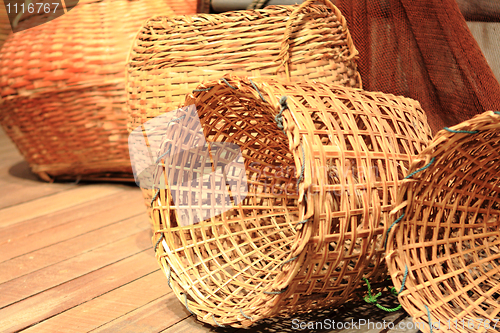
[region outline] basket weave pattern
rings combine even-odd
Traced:
[[[430,129],[418,102],[405,98],[321,83],[291,83],[269,78],[242,79],[230,76],[224,80],[208,82],[187,97],[184,104],[196,106],[207,142],[238,144],[242,152],[248,186],[247,196],[227,211],[193,225],[184,224],[172,200],[171,189],[154,191],[153,216],[157,257],[176,296],[201,320],[214,325],[249,326],[256,320],[278,314],[289,314],[321,307],[338,305],[353,297],[362,284],[363,276],[375,283],[384,280],[384,242],[389,224],[389,213],[395,200],[396,190],[412,160],[430,140]],[[194,152],[194,157],[175,162],[177,183],[195,178],[191,174],[206,167]],[[171,168],[173,153],[161,158],[159,171]],[[174,140],[178,132],[175,126],[165,133],[165,142]],[[190,128],[189,119],[184,117],[176,126]],[[221,190],[226,184],[214,177],[213,181]],[[223,157],[211,156],[213,166]],[[204,197],[213,207],[221,203]],[[168,172],[163,172],[164,182],[169,185]],[[208,183],[195,183],[200,189]],[[203,196],[202,190],[192,196]],[[193,188],[183,188],[192,193]]]
[[[439,132],[429,147],[421,153],[411,166],[409,179],[403,181],[398,197],[394,217],[400,217],[389,238],[387,260],[390,273],[396,288],[400,288],[404,280],[404,290],[399,296],[400,302],[415,321],[436,323],[441,321],[441,331],[434,327],[433,331],[460,332],[498,331],[493,328],[500,317],[500,308],[498,298],[500,294],[500,239],[499,234],[500,212],[500,113],[489,111],[453,127]],[[485,321],[489,321],[490,329],[485,330]],[[421,331],[430,332],[428,325]]]
[[[214,15],[199,14],[195,16],[177,17],[173,18],[158,16],[147,21],[138,34],[132,48],[127,67],[127,90],[130,115],[128,125],[130,131],[156,116],[175,109],[182,105],[186,96],[202,82],[219,78],[228,71],[236,75],[257,77],[262,76],[275,76],[285,78],[293,82],[308,79],[354,87],[361,87],[361,80],[356,68],[355,60],[358,53],[354,46],[345,21],[339,10],[328,1],[322,6],[310,5],[310,0],[299,6],[271,6],[261,10],[238,11]],[[150,190],[142,189],[147,208],[151,201]]]
[[[142,23],[154,14],[175,15],[164,0],[142,1],[117,0],[113,1],[82,1],[65,15],[45,24],[11,35],[0,52],[0,122],[29,163],[33,171],[45,179],[67,176],[73,178],[79,175],[88,176],[120,175],[132,179],[132,174],[128,153],[126,123],[127,116],[124,71],[127,56],[134,36]],[[30,23],[21,21],[18,26]],[[37,15],[28,19],[38,20]],[[193,9],[195,2],[189,1]]]
[[[190,16],[172,18],[161,16],[155,17],[147,21],[138,34],[131,51],[127,71],[127,87],[131,119],[129,125],[129,130],[160,114],[176,109],[183,103],[186,95],[202,82],[219,78],[228,71],[238,75],[257,77],[271,75],[286,77],[286,66],[280,66],[284,58],[288,59],[290,80],[311,79],[359,88],[361,84],[354,60],[357,53],[347,28],[345,20],[336,7],[308,6],[305,2],[297,13],[293,11],[299,6],[271,6],[261,10],[237,11],[214,15],[201,14]]]

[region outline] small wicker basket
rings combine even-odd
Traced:
[[[104,177],[133,180],[128,151],[127,115],[124,70],[126,60],[134,35],[145,20],[155,14],[175,15],[168,6],[169,0],[130,1],[126,0],[100,1],[80,0],[79,4],[66,14],[50,22],[10,35],[0,51],[0,123],[29,163],[34,173],[47,181],[56,178],[75,178],[80,177],[88,179]],[[182,13],[194,13],[197,1],[182,2],[191,9]],[[32,16],[17,25],[21,28],[40,17]]]
[[[397,206],[394,212],[396,220],[387,245],[387,259],[389,271],[395,286],[399,289],[404,285],[399,297],[402,306],[413,318],[415,322],[427,322],[422,332],[430,332],[429,322],[433,325],[433,332],[474,332],[499,331],[497,323],[500,319],[500,153],[500,112],[489,111],[453,127],[440,131],[429,146],[413,161],[408,178],[403,181],[397,197]]]
[[[198,319],[213,325],[249,326],[258,319],[338,305],[362,293],[363,277],[375,284],[385,279],[384,242],[389,225],[389,213],[395,200],[396,191],[414,156],[421,152],[431,139],[431,132],[418,102],[406,98],[317,82],[290,83],[269,78],[248,79],[226,76],[222,80],[209,82],[200,86],[186,98],[185,105],[197,109],[197,117],[189,117],[184,109],[176,111],[176,120],[165,133],[163,148],[169,147],[168,154],[161,153],[155,178],[157,186],[167,184],[167,188],[153,190],[152,216],[155,233],[153,237],[157,257],[175,294]],[[225,157],[209,147],[205,152],[191,148],[204,139],[210,145],[222,144],[239,147],[243,173],[214,173],[208,178],[197,175],[206,170],[218,170]],[[192,134],[198,116],[203,129],[197,139],[185,135],[185,129]],[[196,223],[192,219],[193,214],[203,215],[209,210],[213,213]],[[246,187],[244,196],[234,188]],[[174,197],[183,198],[179,204]]]
[[[134,41],[127,68],[127,81],[128,103],[130,109],[129,132],[147,121],[163,113],[174,110],[183,104],[186,95],[203,81],[217,79],[229,71],[235,75],[258,77],[263,76],[277,76],[291,81],[314,80],[361,88],[361,80],[354,61],[358,54],[354,46],[344,18],[338,9],[328,0],[323,0],[326,6],[311,5],[315,0],[309,0],[298,6],[272,6],[259,10],[237,11],[214,15],[202,14],[171,18],[163,16],[154,17],[145,23]],[[149,189],[143,189],[146,205],[150,204],[151,198]]]

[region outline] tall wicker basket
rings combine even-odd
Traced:
[[[90,178],[111,177],[133,179],[128,152],[126,122],[127,117],[124,70],[127,56],[134,36],[142,23],[154,14],[174,15],[166,0],[107,0],[101,1],[81,0],[77,6],[66,14],[54,20],[36,27],[10,35],[0,52],[0,123],[29,163],[33,171],[46,181],[55,178]],[[196,1],[183,2],[187,9],[182,11],[177,3],[177,7],[183,14],[194,13]],[[29,25],[29,20],[38,18],[33,16],[17,26]]]
[[[413,318],[415,322],[426,322],[423,332],[430,332],[429,323],[433,326],[432,332],[494,332],[499,331],[500,311],[500,113],[489,111],[453,127],[440,131],[429,146],[413,161],[408,179],[404,180],[398,193],[395,215],[396,220],[387,245],[387,261],[392,280],[398,289],[405,285],[398,298],[404,308]]]
[[[198,87],[184,100],[187,108],[178,110],[165,133],[155,176],[157,190],[153,190],[154,243],[157,257],[175,294],[198,319],[213,325],[249,326],[258,319],[338,305],[362,293],[363,277],[375,284],[385,279],[384,242],[390,224],[389,213],[396,198],[396,191],[415,155],[419,154],[431,139],[431,132],[418,102],[406,98],[316,82],[291,83],[269,78],[248,79],[226,76],[222,80],[208,82]],[[232,159],[216,145],[240,149],[239,173],[225,168]],[[195,135],[196,120],[201,123],[202,131]],[[186,110],[195,108],[197,116],[191,117]],[[202,173],[214,170],[208,177]]]
[[[154,117],[177,108],[184,102],[184,97],[203,81],[217,79],[227,72],[244,76],[277,76],[291,81],[312,80],[361,88],[361,81],[355,62],[358,53],[354,46],[344,18],[338,9],[328,0],[323,0],[326,6],[311,5],[315,0],[309,0],[298,6],[272,6],[260,10],[238,11],[214,15],[203,14],[171,18],[163,16],[154,17],[145,23],[134,41],[127,67],[127,81],[128,103],[130,109],[129,130],[133,130]],[[148,208],[151,201],[150,189],[142,188],[146,204]]]

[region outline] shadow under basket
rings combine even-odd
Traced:
[[[424,332],[431,332],[429,324],[433,325],[432,332],[475,332],[498,331],[500,317],[500,112],[488,111],[460,124],[440,131],[429,146],[413,162],[408,179],[404,181],[398,193],[397,206],[394,212],[395,224],[387,244],[387,259],[389,271],[395,286],[399,291],[405,285],[398,297],[402,305],[415,322],[424,322],[425,326],[419,329]]]
[[[318,308],[339,305],[366,292],[363,277],[379,286],[387,278],[384,257],[384,242],[389,225],[389,213],[395,200],[396,190],[414,156],[421,152],[431,138],[425,115],[417,102],[406,98],[321,83],[290,83],[268,78],[249,79],[227,76],[221,80],[209,82],[200,86],[186,98],[186,109],[179,109],[165,136],[163,150],[170,154],[160,153],[155,180],[158,190],[153,190],[152,215],[156,255],[174,293],[199,320],[218,326],[246,327],[263,318],[307,311]],[[195,106],[197,117],[182,116],[182,112]],[[201,122],[202,132],[195,132],[196,121]],[[227,168],[232,159],[239,167]],[[225,145],[228,149],[214,149]]]

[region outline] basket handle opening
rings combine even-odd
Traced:
[[[282,61],[276,70],[276,74],[284,66],[285,68],[286,76],[290,81],[291,77],[289,71],[289,62],[290,54],[289,50],[290,46],[290,41],[292,26],[292,24],[296,19],[301,11],[312,4],[317,2],[321,2],[327,7],[332,10],[340,22],[343,28],[347,30],[347,23],[344,17],[338,8],[329,0],[306,0],[291,13],[288,19],[283,40],[281,45],[281,49],[279,54],[275,61]],[[350,50],[354,49],[354,44],[350,35],[351,34],[347,34],[347,43]],[[358,52],[353,52],[344,60],[350,60],[356,56]]]

